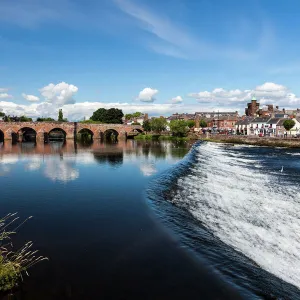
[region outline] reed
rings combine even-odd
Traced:
[[[0,291],[2,292],[11,290],[18,286],[19,282],[23,280],[23,274],[29,276],[28,269],[40,262],[44,260],[48,260],[48,258],[41,256],[37,255],[38,251],[32,249],[33,243],[30,241],[20,248],[15,250],[12,242],[12,238],[16,233],[19,228],[32,217],[29,217],[22,222],[17,225],[16,224],[19,219],[16,213],[11,213],[0,219]]]

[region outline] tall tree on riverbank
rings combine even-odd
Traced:
[[[151,125],[149,120],[145,120],[143,123],[143,125],[142,125],[145,132],[147,133],[147,132],[151,131]]]
[[[189,127],[187,121],[183,120],[172,120],[170,123],[170,129],[172,133],[173,136],[181,137],[185,137],[189,131]]]
[[[61,122],[65,121],[64,120],[63,118],[63,114],[62,109],[59,109],[58,117],[58,121]]]
[[[122,111],[122,110],[115,108],[111,108],[107,110],[108,109],[102,108],[100,108],[94,112],[90,119],[93,121],[110,124],[123,124],[122,119],[124,115]]]
[[[159,117],[161,118],[152,118],[150,121],[151,130],[155,132],[160,133],[165,130],[166,130],[167,122],[165,118]]]
[[[291,119],[288,119],[284,121],[283,124],[284,127],[286,131],[290,131],[294,126],[295,125],[295,121]]]

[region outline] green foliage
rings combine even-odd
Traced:
[[[11,122],[10,116],[6,116],[5,114],[4,118],[4,122]]]
[[[186,123],[189,128],[191,128],[195,126],[195,121],[193,120],[187,120]]]
[[[13,289],[18,283],[20,279],[20,275],[21,271],[19,266],[16,265],[12,262],[4,262],[4,259],[1,252],[0,253],[0,291],[7,291]]]
[[[128,120],[132,119],[133,115],[131,114],[125,114],[125,119]]]
[[[5,115],[5,113],[0,111],[0,117],[4,117]]]
[[[283,122],[283,127],[284,125],[285,130],[289,131],[290,130],[294,127],[295,123],[295,121],[291,119],[288,119]]]
[[[95,111],[90,119],[94,121],[98,121],[103,123],[112,124],[122,124],[122,120],[123,114],[122,110],[114,108],[111,108],[107,110],[105,108],[101,108]]]
[[[207,122],[206,121],[202,119],[201,121],[200,119],[200,124],[199,124],[201,128],[206,128],[207,126]]]
[[[130,125],[141,125],[139,122],[135,122]]]
[[[132,114],[133,119],[134,118],[137,118],[142,116],[142,113],[140,112],[136,112]]]
[[[62,109],[59,109],[58,117],[58,121],[61,122],[63,122],[64,121]]]
[[[32,122],[32,118],[29,118],[25,116],[21,116],[19,121],[22,122]]]
[[[90,119],[91,120],[86,120],[80,121],[80,123],[87,124],[102,124],[102,122],[98,121],[94,121]]]
[[[52,121],[50,122],[56,121],[54,119],[49,117],[45,118],[41,117],[43,118],[40,117],[39,118],[38,117],[36,121],[39,122],[49,122]]]
[[[166,130],[167,122],[165,118],[152,118],[150,121],[150,126],[152,131],[160,133],[161,132],[165,130]]]
[[[189,130],[189,128],[186,121],[184,120],[172,120],[170,123],[170,129],[172,133],[173,136],[182,137],[186,136]]]
[[[148,132],[151,131],[151,125],[149,120],[144,120],[142,127],[143,127],[144,131]]]
[[[132,114],[126,114],[125,117],[126,120],[129,120],[133,118],[137,118],[142,116],[142,113],[140,112],[136,112]]]
[[[16,251],[14,251],[11,239],[12,236],[18,228],[26,222],[30,217],[14,228],[14,231],[9,231],[9,227],[13,225],[18,218],[16,214],[9,214],[0,220],[0,291],[7,291],[17,286],[22,276],[23,271],[27,274],[27,270],[34,265],[39,262],[43,260],[48,259],[41,256],[36,255],[37,251],[32,251],[32,242],[29,242]]]

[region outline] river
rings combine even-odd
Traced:
[[[21,219],[32,216],[18,231],[13,241],[17,247],[30,240],[34,241],[34,248],[50,259],[32,267],[15,295],[16,299],[240,299],[299,299],[300,275],[300,208],[299,189],[300,169],[300,150],[273,149],[264,147],[234,146],[199,142],[192,146],[186,143],[128,141],[114,144],[95,142],[90,145],[77,144],[72,141],[43,144],[26,143],[13,145],[0,143],[0,212],[2,216],[10,212],[18,212]]]

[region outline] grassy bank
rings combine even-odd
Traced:
[[[296,148],[300,148],[300,140],[272,138],[268,138],[258,137],[260,138],[252,137],[239,137],[223,136],[215,135],[217,136],[202,137],[198,138],[201,140],[219,143],[240,144],[252,145],[257,146],[279,147]]]

